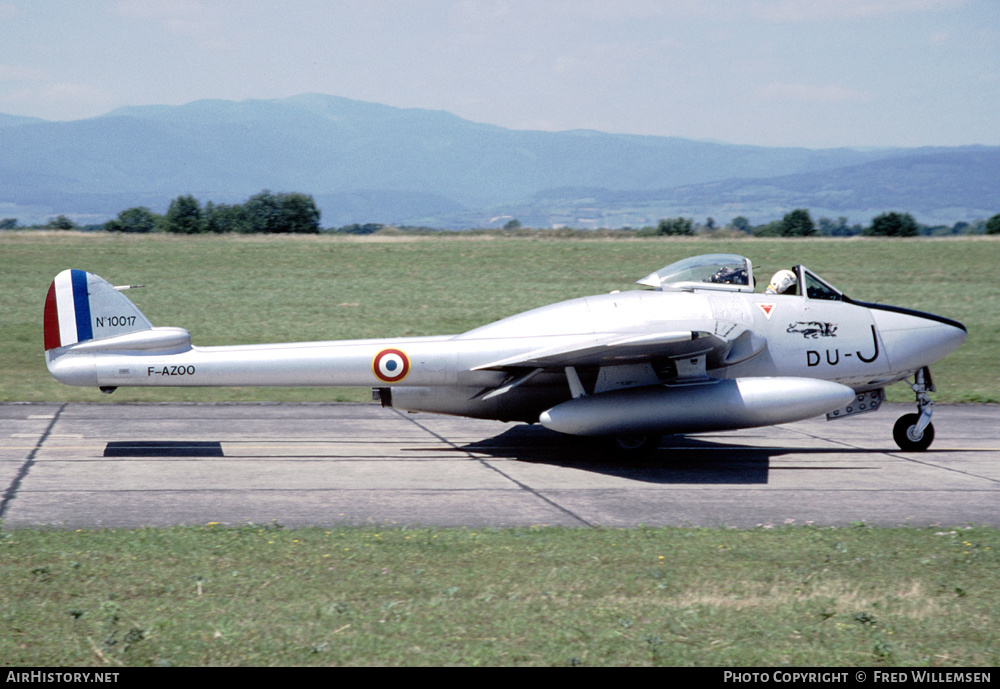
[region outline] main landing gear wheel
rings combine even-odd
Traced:
[[[921,433],[917,434],[916,431],[921,414],[912,413],[900,417],[894,425],[893,437],[898,446],[905,451],[923,451],[929,448],[934,438],[934,424],[928,423]]]
[[[618,436],[611,439],[611,446],[613,451],[620,456],[624,458],[642,458],[647,457],[657,450],[662,436],[657,434],[651,434],[649,435],[628,435]]]

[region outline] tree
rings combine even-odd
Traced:
[[[742,216],[738,216],[732,219],[731,224],[738,231],[746,233],[750,233],[751,229],[750,222],[746,217]]]
[[[245,205],[246,213],[253,232],[272,233],[306,233],[315,234],[320,232],[320,212],[311,196],[299,193],[282,193],[276,195],[265,189],[264,191],[250,198]]]
[[[518,219],[514,218],[509,221],[503,225],[503,229],[509,231],[521,229],[522,225]]]
[[[754,227],[753,230],[753,235],[759,237],[774,237],[781,236],[782,221],[777,221],[777,220],[766,224]]]
[[[679,217],[678,218],[662,219],[658,222],[657,231],[657,235],[676,236],[688,236],[694,234],[693,227],[693,220],[687,218]]]
[[[5,218],[0,220],[0,230],[9,230],[16,229],[18,224],[17,218]]]
[[[321,213],[317,207],[312,196],[300,193],[278,194],[283,226],[282,232],[297,233],[318,234],[321,228],[320,223]]]
[[[240,204],[231,206],[226,204],[216,205],[209,201],[205,207],[203,214],[206,232],[221,233],[250,233],[254,230],[245,206]]]
[[[60,215],[55,218],[50,219],[47,226],[49,229],[66,230],[73,230],[78,228],[77,224],[64,215]]]
[[[206,226],[203,219],[199,201],[190,195],[178,197],[172,201],[164,218],[165,227],[168,232],[183,234],[195,234],[205,232]]]
[[[986,221],[985,230],[985,234],[1000,234],[1000,214],[996,214],[990,218]]]
[[[820,218],[817,223],[817,228],[820,235],[835,237],[846,237],[861,233],[861,227],[856,225],[853,227],[848,226],[848,218],[844,216],[840,216],[836,222],[828,218]]]
[[[156,228],[157,220],[161,217],[154,213],[148,207],[134,207],[120,212],[117,218],[109,221],[105,225],[105,229],[109,231],[132,233],[146,233],[153,232]]]
[[[797,209],[783,216],[779,230],[780,235],[786,237],[795,237],[812,236],[816,234],[816,226],[812,219],[808,210],[804,209]]]
[[[865,234],[869,236],[902,237],[918,236],[918,225],[913,217],[907,213],[887,212],[874,218],[871,226],[865,230]]]
[[[264,190],[260,193],[251,197],[244,205],[252,232],[267,233],[279,232],[279,206],[277,197],[268,190]]]
[[[207,201],[202,211],[202,217],[204,224],[204,231],[210,233],[219,233],[223,232],[220,225],[216,205],[211,201]]]

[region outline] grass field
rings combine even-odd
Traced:
[[[711,252],[741,253],[753,259],[759,279],[766,280],[774,270],[802,262],[852,297],[930,311],[964,322],[971,332],[966,345],[933,368],[939,402],[1000,402],[1000,368],[996,365],[1000,335],[1000,283],[995,276],[1000,240],[987,238],[892,240],[856,239],[821,240],[559,239],[550,238],[446,235],[429,237],[194,237],[59,233],[0,232],[0,270],[5,279],[0,301],[2,323],[0,401],[361,401],[369,398],[368,390],[290,389],[121,389],[110,398],[94,390],[63,387],[47,375],[42,354],[42,308],[49,283],[58,272],[70,266],[94,272],[116,284],[140,283],[148,286],[128,294],[155,324],[186,327],[196,344],[205,345],[457,333],[527,309],[562,299],[633,287],[633,281],[682,257]],[[912,400],[908,387],[895,386],[889,399]]]
[[[847,666],[996,667],[1000,662],[1000,581],[1000,534],[994,529],[871,529],[862,525],[833,529],[800,525],[750,530],[702,529],[525,529],[497,531],[376,529],[294,530],[248,525],[241,528],[201,527],[123,531],[23,531],[0,535],[0,662],[7,666],[330,665]]]
[[[997,579],[1000,531],[979,526],[955,530],[787,527],[753,529],[512,530],[286,529],[273,525],[168,529],[0,532],[0,663],[10,666],[257,665],[501,665],[902,666],[995,667],[1000,661],[1000,584]],[[680,258],[710,251],[749,255],[765,280],[777,268],[803,263],[855,298],[927,310],[965,322],[971,334],[964,347],[934,368],[938,401],[1000,401],[997,341],[1000,336],[1000,284],[993,275],[998,240],[787,240],[567,239],[452,236],[421,238],[125,236],[2,232],[0,236],[0,325],[0,401],[324,401],[368,399],[368,390],[297,389],[120,390],[110,397],[93,390],[61,386],[47,374],[42,354],[41,310],[51,278],[68,266],[90,270],[114,282],[147,284],[128,294],[156,324],[187,327],[198,345],[452,333],[560,299],[632,287],[632,281]],[[910,401],[910,390],[897,385],[895,399]]]

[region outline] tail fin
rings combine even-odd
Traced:
[[[113,391],[118,385],[129,384],[135,367],[128,364],[128,358],[150,354],[174,354],[192,349],[190,334],[182,328],[155,328],[136,306],[115,287],[101,277],[81,270],[66,270],[56,276],[49,289],[44,307],[44,340],[46,364],[51,374],[59,381],[69,385],[99,387],[106,392]],[[120,362],[114,355],[126,358]]]
[[[44,313],[44,345],[46,351],[78,344],[93,340],[101,340],[153,329],[152,324],[130,300],[103,278],[88,272],[73,269],[61,272],[51,283],[46,299]]]

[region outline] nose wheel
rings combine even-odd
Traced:
[[[931,422],[931,418],[934,404],[927,393],[936,391],[931,379],[929,369],[925,367],[916,373],[914,381],[911,386],[915,394],[918,413],[905,415],[899,418],[894,426],[893,437],[898,446],[905,451],[923,451],[929,448],[934,438],[934,428]]]

